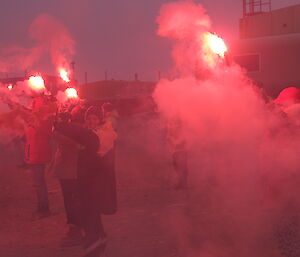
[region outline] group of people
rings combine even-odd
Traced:
[[[60,245],[67,247],[83,244],[87,257],[101,256],[106,246],[107,237],[102,224],[101,215],[111,215],[117,211],[115,169],[115,142],[117,138],[117,131],[116,124],[118,115],[112,104],[108,102],[101,105],[92,105],[87,108],[79,104],[67,111],[52,113],[46,111],[49,105],[53,104],[53,99],[43,95],[34,96],[32,101],[31,112],[39,115],[38,122],[29,122],[26,130],[25,161],[27,167],[31,169],[37,198],[37,208],[33,216],[33,220],[44,218],[52,215],[49,205],[48,192],[45,176],[46,169],[50,169],[56,175],[59,180],[63,197],[67,221],[69,228]]]
[[[80,101],[67,108],[58,108],[56,99],[42,94],[33,94],[29,117],[27,122],[25,137],[26,141],[25,148],[24,165],[31,170],[37,198],[37,209],[33,214],[33,221],[48,217],[53,214],[50,210],[47,185],[45,177],[46,170],[52,172],[59,180],[63,197],[68,230],[61,242],[61,246],[68,247],[82,244],[86,252],[86,257],[92,257],[101,256],[107,244],[107,238],[100,215],[111,215],[117,212],[117,202],[115,168],[115,145],[117,137],[117,129],[118,113],[115,107],[110,102],[88,105]],[[182,130],[182,123],[178,117],[170,120],[168,127],[167,140],[172,156],[173,166],[178,178],[174,189],[186,189],[188,173],[186,144]]]

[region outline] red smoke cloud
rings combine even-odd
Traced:
[[[75,53],[75,42],[65,26],[53,17],[47,14],[41,14],[33,21],[29,29],[29,36],[35,40],[35,45],[29,48],[25,48],[21,46],[12,46],[1,49],[0,56],[0,72],[15,72],[20,71],[24,72],[24,70],[29,69],[45,55],[49,55],[56,70],[63,68],[69,69],[69,65],[72,60],[72,57]]]
[[[173,38],[177,40],[195,36],[195,31],[200,31],[209,30],[211,26],[211,22],[209,17],[206,13],[206,10],[200,4],[196,5],[193,1],[180,1],[166,4],[161,8],[159,17],[157,19],[159,26],[158,33],[160,36]]]
[[[70,63],[75,52],[75,42],[65,26],[63,25],[53,17],[47,14],[41,14],[33,21],[29,29],[29,36],[35,41],[35,45],[29,48],[25,48],[20,46],[13,46],[6,48],[0,50],[0,72],[15,72],[28,70],[43,57],[47,54],[51,59],[52,63],[58,75],[63,71],[64,79],[69,80]],[[5,128],[7,136],[9,134],[8,130],[11,128],[10,134],[24,132],[23,127],[27,124],[24,117],[31,116],[25,111],[29,106],[31,91],[38,91],[40,94],[46,90],[42,76],[32,76],[27,80],[18,82],[13,88],[8,88],[4,85],[0,85],[0,98],[3,103],[0,107],[0,127]],[[8,111],[8,106],[13,107],[12,111]]]
[[[198,252],[186,243],[188,235],[178,235],[178,240],[183,241],[189,250],[187,256],[246,256],[275,256],[281,251],[274,231],[282,225],[277,217],[283,216],[288,218],[298,214],[299,198],[298,200],[300,178],[297,174],[300,164],[298,156],[300,151],[299,130],[294,122],[272,103],[266,103],[259,89],[254,86],[237,64],[228,65],[217,56],[213,56],[216,64],[210,67],[207,57],[209,53],[205,46],[205,35],[211,32],[211,22],[202,6],[191,1],[180,1],[164,5],[157,20],[159,25],[158,34],[174,41],[173,55],[178,77],[172,80],[163,79],[157,85],[154,97],[163,116],[169,119],[176,117],[182,119],[184,132],[190,152],[190,168],[191,184],[196,187],[195,191],[206,189],[203,193],[210,199],[210,205],[203,207],[203,219],[209,219],[210,223],[200,228],[199,232],[205,240],[199,243],[203,246]],[[226,237],[227,243],[221,243]],[[264,241],[264,248],[259,244]]]
[[[181,74],[187,74],[194,73],[196,69],[200,68],[205,69],[209,68],[206,60],[211,54],[208,50],[207,46],[205,43],[207,34],[211,28],[211,22],[209,17],[206,13],[206,11],[200,4],[196,4],[192,1],[177,1],[179,2],[170,3],[163,6],[160,11],[160,14],[157,19],[159,25],[158,32],[159,36],[170,38],[174,40],[173,56],[176,67]]]
[[[50,54],[53,65],[58,68],[69,68],[69,65],[72,60],[72,57],[75,53],[75,42],[68,31],[66,27],[61,24],[61,23],[51,16],[46,14],[42,14],[35,19],[31,25],[29,31],[31,37],[35,39],[40,47],[46,52]]]

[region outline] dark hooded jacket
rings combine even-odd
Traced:
[[[98,154],[99,145],[100,143],[97,135],[91,130],[72,123],[62,122],[55,124],[55,129],[60,133],[70,138],[81,145],[78,156],[77,167],[77,176],[79,184],[79,192],[81,196],[82,208],[88,209],[95,208],[102,214],[113,214],[116,210],[116,206],[115,187],[112,191],[110,186],[108,190],[106,186],[111,184],[111,179],[107,174],[102,159]]]

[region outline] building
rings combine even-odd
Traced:
[[[284,88],[291,86],[300,87],[300,4],[293,6],[271,11],[270,10],[264,11],[260,7],[259,11],[255,11],[255,5],[252,9],[252,12],[244,12],[244,16],[240,21],[240,39],[236,41],[231,42],[230,47],[230,56],[239,64],[246,69],[248,76],[254,80],[257,84],[262,86],[267,94],[274,97]],[[255,4],[257,1],[249,1]],[[261,0],[257,2],[263,4]]]
[[[120,115],[123,116],[131,115],[137,113],[153,112],[156,106],[154,101],[152,95],[155,89],[155,82],[144,82],[136,80],[134,81],[110,80],[104,80],[102,81],[98,81],[81,85],[79,88],[79,94],[82,99],[87,99],[89,103],[94,104],[101,104],[104,102],[108,101],[114,104],[117,108]]]

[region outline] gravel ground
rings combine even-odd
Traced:
[[[109,243],[106,256],[113,257],[235,257],[249,256],[239,250],[239,244],[244,243],[238,238],[234,240],[230,233],[231,229],[236,226],[234,215],[229,212],[218,215],[218,211],[211,208],[213,202],[212,185],[194,186],[185,191],[174,191],[171,187],[173,176],[170,159],[167,149],[163,142],[165,132],[159,121],[155,120],[141,123],[140,116],[120,124],[116,163],[117,167],[119,206],[119,210],[116,215],[104,217],[104,224],[109,236]],[[19,170],[15,166],[20,160],[16,150],[1,147],[0,152],[1,159],[0,168],[0,257],[78,257],[83,255],[82,247],[64,248],[59,247],[60,240],[66,231],[65,218],[61,192],[57,181],[51,174],[47,174],[50,196],[51,208],[55,215],[35,222],[31,222],[31,214],[35,206],[35,199],[29,171]],[[275,233],[280,242],[272,238],[268,241],[255,246],[263,249],[264,255],[255,255],[261,257],[294,257],[299,256],[297,250],[286,249],[287,244],[296,249],[297,220],[293,219]],[[150,131],[146,129],[150,122],[155,128]],[[278,244],[282,246],[281,256],[277,248]],[[191,182],[195,177],[191,174]]]

